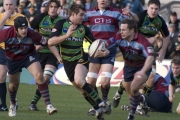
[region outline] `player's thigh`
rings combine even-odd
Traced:
[[[36,61],[32,63],[27,67],[27,70],[32,74],[35,79],[37,78],[38,79],[42,79],[42,75],[43,77],[42,72],[41,66],[39,62],[40,61]]]
[[[6,79],[7,69],[8,71],[7,66],[7,59],[5,55],[5,51],[1,48],[0,49],[0,72],[1,70],[0,75],[0,83],[4,83]]]

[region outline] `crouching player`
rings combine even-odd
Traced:
[[[134,116],[137,107],[140,102],[143,103],[143,108],[146,109],[147,107],[146,101],[145,97],[140,94],[139,91],[140,87],[145,83],[151,71],[151,69],[154,59],[154,53],[153,48],[146,38],[145,38],[141,35],[137,33],[137,25],[135,21],[130,19],[127,19],[123,20],[120,27],[121,31],[120,34],[118,34],[111,38],[106,42],[106,45],[110,48],[114,46],[114,45],[118,45],[118,46],[121,51],[123,55],[123,58],[125,62],[124,67],[124,78],[125,82],[131,82],[130,87],[125,88],[130,94],[131,95],[130,100],[130,111],[127,119],[130,120],[134,120]],[[97,52],[98,57],[104,57],[108,55],[109,54],[109,50],[105,49],[107,50]]]
[[[11,117],[16,116],[16,102],[15,100],[18,88],[20,81],[20,74],[23,68],[25,67],[33,76],[38,86],[38,88],[40,92],[44,99],[46,105],[46,109],[48,114],[52,114],[58,110],[52,106],[50,100],[49,91],[47,83],[44,81],[41,66],[39,62],[37,53],[36,52],[34,44],[47,45],[47,40],[43,39],[43,37],[39,34],[28,28],[28,23],[25,17],[17,17],[14,21],[14,26],[4,30],[0,31],[0,42],[5,42],[5,49],[7,60],[8,72],[9,84],[8,89],[10,100],[9,116]]]

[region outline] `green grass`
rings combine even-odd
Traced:
[[[29,111],[28,108],[35,91],[37,85],[33,85],[21,84],[20,85],[17,96],[19,105],[19,107],[17,111],[17,116],[12,118],[8,116],[8,112],[0,112],[0,120],[94,120],[96,119],[92,116],[87,116],[86,114],[90,107],[90,105],[86,102],[82,96],[79,91],[78,91],[72,86],[51,85],[49,85],[52,105],[58,109],[58,113],[51,116],[47,114],[45,110],[45,106],[43,101],[41,98],[37,105],[40,111]],[[180,94],[176,94],[176,97],[173,106],[173,113],[149,113],[150,117],[145,117],[138,115],[135,116],[136,120],[180,120],[180,115],[174,112],[176,108],[180,99]],[[122,111],[119,106],[117,109],[112,108],[112,114],[110,115],[105,115],[105,120],[126,120],[128,113],[127,111]],[[128,99],[126,94],[124,94],[121,100],[120,106],[123,104],[129,104],[129,99]],[[112,87],[110,91],[109,97],[110,101],[112,101],[112,97],[117,89],[118,88]],[[9,101],[9,98],[7,94],[7,101]],[[9,102],[7,102],[8,108],[9,106]]]

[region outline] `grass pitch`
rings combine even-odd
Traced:
[[[52,105],[58,109],[58,113],[57,113],[53,115],[48,115],[46,112],[45,108],[46,108],[44,103],[42,99],[41,98],[37,105],[39,109],[39,111],[32,111],[28,110],[31,101],[37,86],[36,85],[20,84],[17,96],[18,100],[19,107],[17,111],[17,116],[12,118],[8,116],[8,112],[0,112],[0,120],[96,120],[94,116],[88,116],[86,115],[89,109],[90,109],[90,105],[86,102],[80,92],[76,90],[73,86],[49,85]],[[173,106],[173,113],[153,113],[151,112],[149,113],[150,117],[146,117],[138,115],[135,115],[135,119],[138,120],[180,120],[180,115],[178,115],[175,111],[175,110],[177,106],[180,101],[180,94],[178,93],[177,92],[176,97]],[[112,108],[112,114],[110,115],[105,115],[105,120],[126,120],[127,118],[128,112],[126,111],[122,111],[120,107],[123,104],[129,104],[129,99],[128,99],[126,94],[124,94],[121,100],[120,105],[118,108]],[[109,98],[112,103],[112,98],[115,93],[117,89],[116,87],[113,87],[110,89]],[[7,94],[7,101],[9,101],[9,97]],[[9,102],[7,102],[8,108],[9,106]]]

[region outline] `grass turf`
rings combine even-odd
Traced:
[[[35,91],[37,85],[20,84],[17,96],[18,100],[19,107],[17,111],[17,116],[12,118],[8,116],[8,112],[0,112],[0,120],[97,120],[92,116],[88,116],[86,115],[88,110],[89,110],[90,106],[85,100],[79,91],[78,91],[72,86],[51,85],[49,85],[50,91],[51,101],[54,107],[58,108],[58,113],[57,113],[53,115],[48,115],[46,112],[44,103],[42,99],[41,98],[37,105],[40,111],[29,111],[28,108]],[[138,120],[180,120],[180,115],[178,115],[175,111],[176,108],[180,99],[180,94],[177,93],[176,96],[173,106],[173,113],[153,113],[151,112],[149,113],[150,117],[146,117],[138,115],[135,115],[135,119]],[[110,115],[105,115],[105,120],[126,120],[127,118],[128,112],[126,111],[122,111],[120,107],[123,104],[129,104],[129,99],[128,99],[126,94],[124,94],[121,100],[120,105],[118,108],[112,108],[112,114]],[[110,89],[109,98],[112,103],[112,98],[114,94],[117,89],[116,87],[113,87]],[[9,101],[9,97],[7,94],[7,101]],[[7,102],[8,108],[9,106],[9,102]]]

